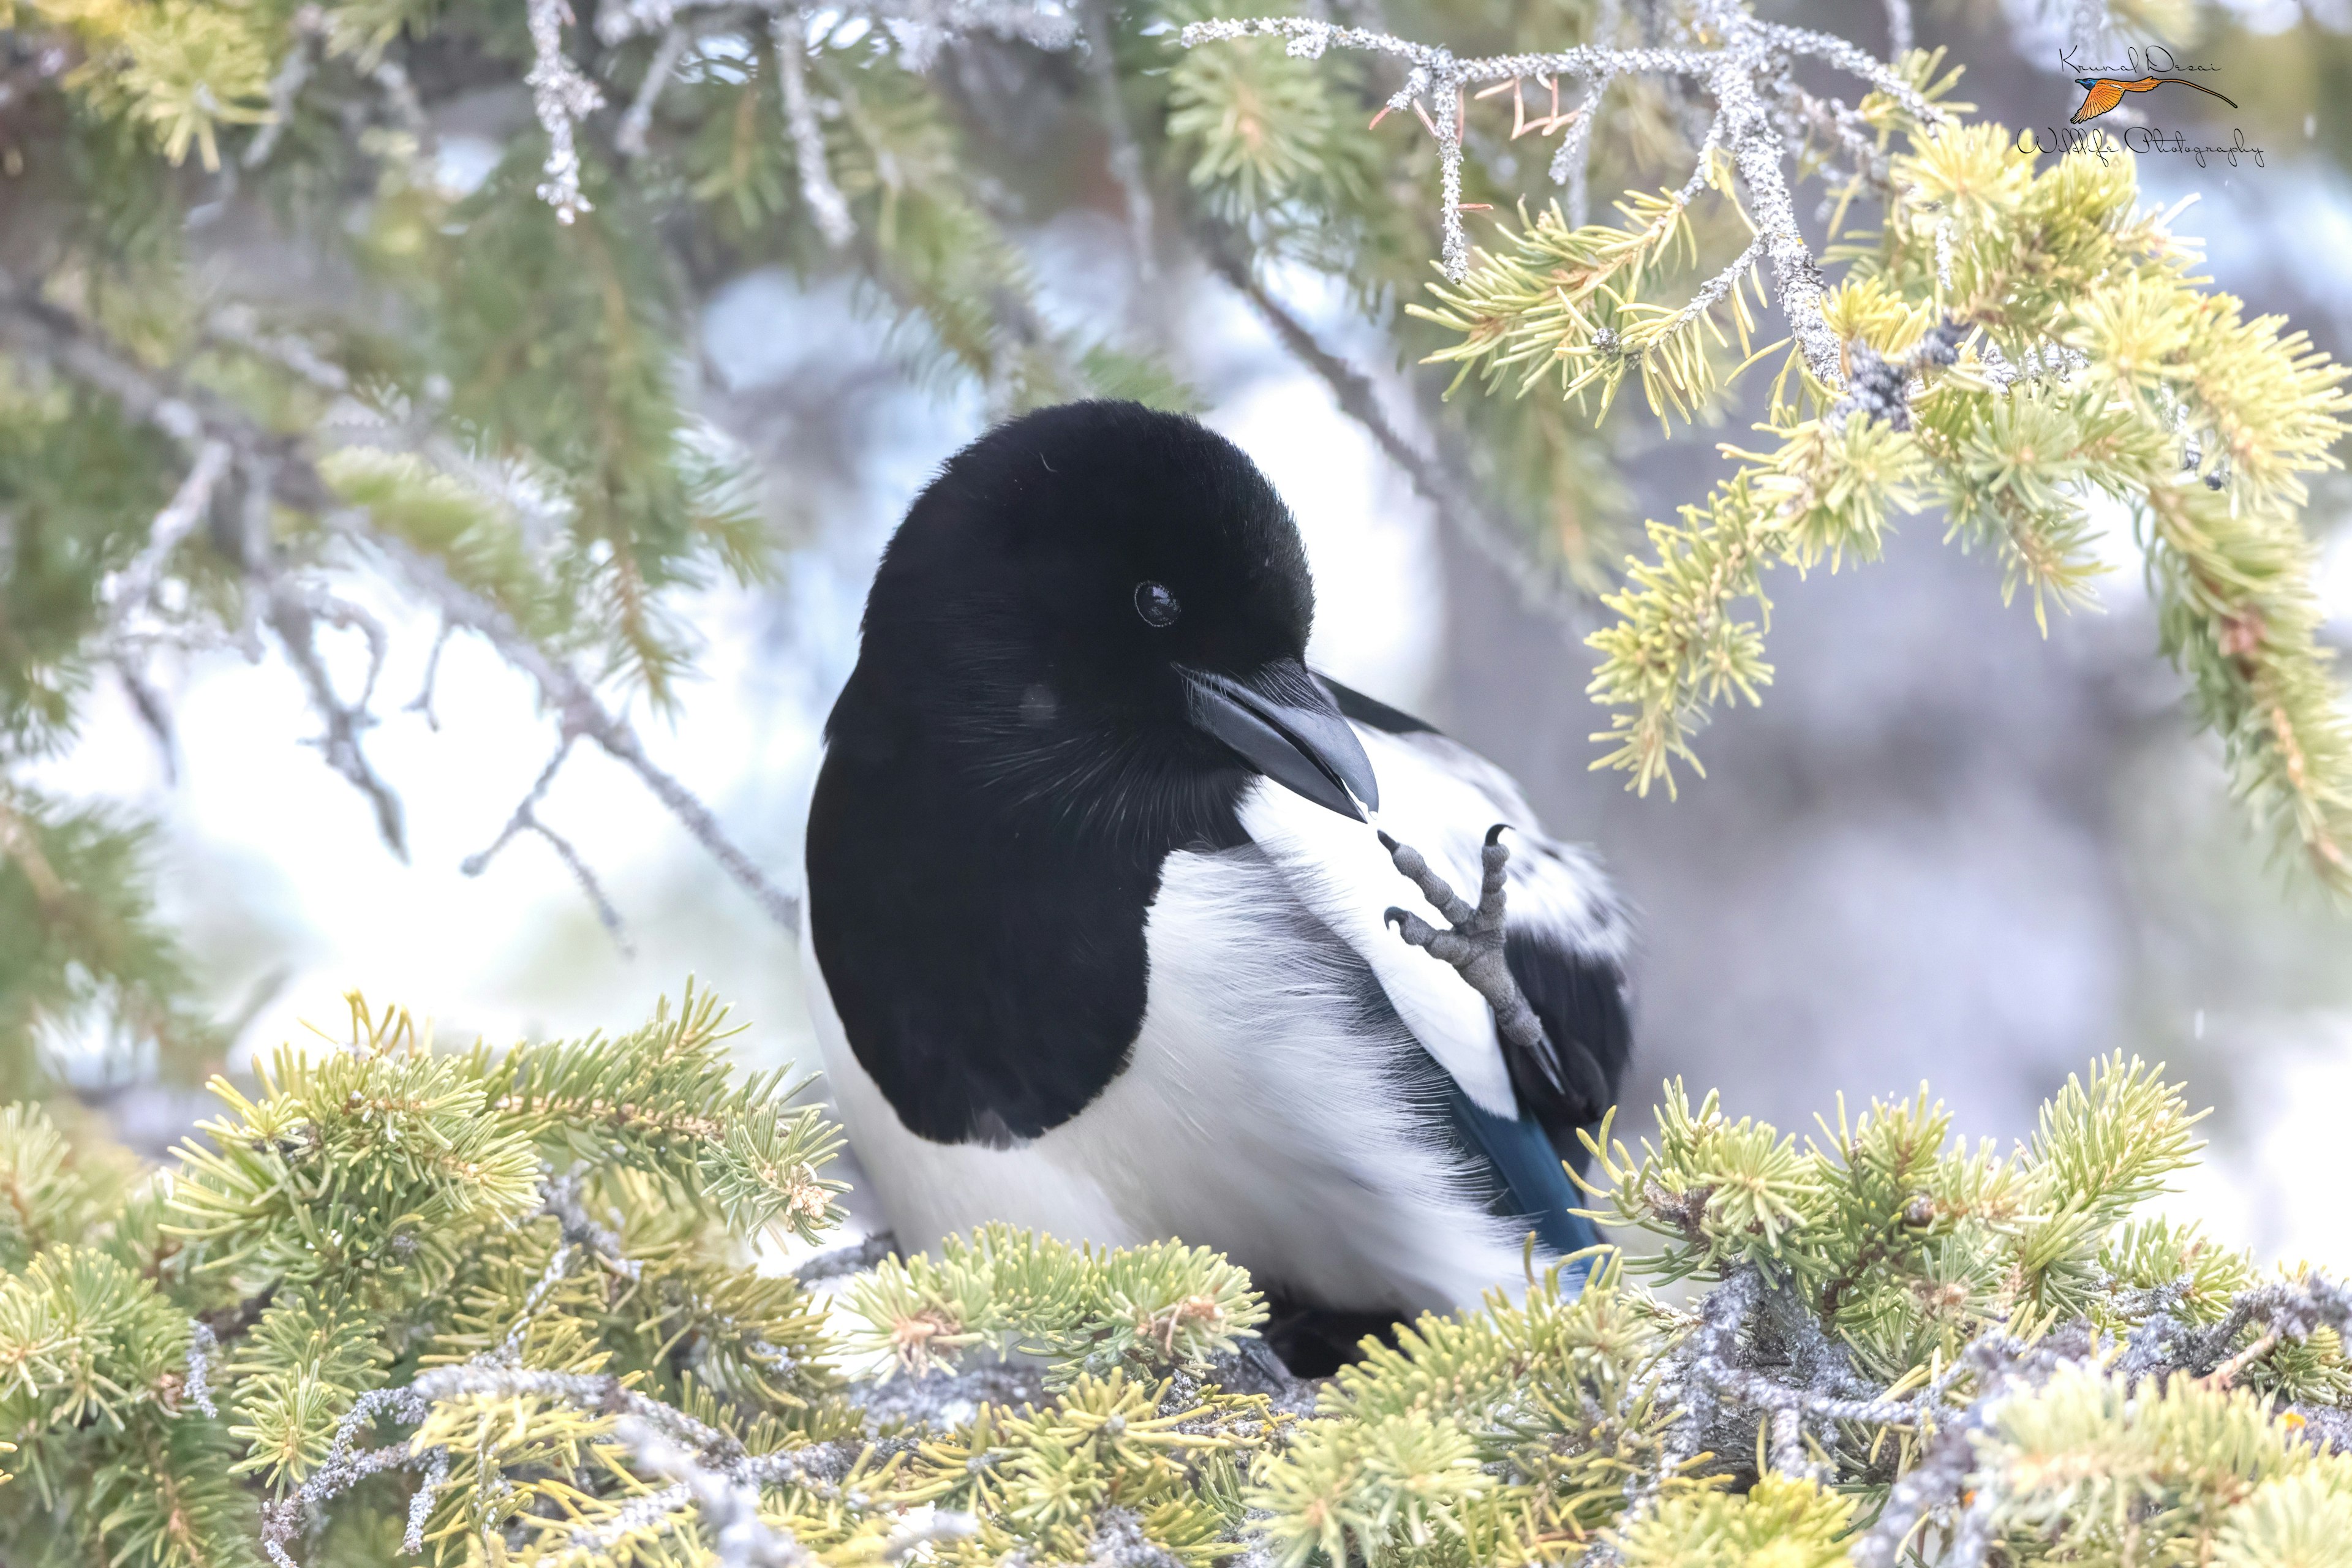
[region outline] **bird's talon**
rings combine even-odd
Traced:
[[[1385,851],[1393,856],[1398,848],[1398,842],[1385,831],[1376,830],[1378,837]]]
[[[1488,829],[1484,841],[1486,846],[1491,847],[1496,846],[1508,825],[1504,823],[1496,823]]]

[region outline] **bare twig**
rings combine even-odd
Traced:
[[[330,519],[350,536],[364,542],[394,562],[415,590],[435,604],[449,622],[483,636],[509,663],[534,679],[542,701],[557,712],[565,732],[590,740],[632,770],[774,921],[791,932],[799,931],[798,903],[777,889],[728,835],[706,805],[673,776],[651,761],[630,723],[606,709],[584,678],[526,635],[502,608],[457,582],[441,562],[395,536],[376,529],[362,512],[341,508]]]
[[[403,711],[419,712],[430,730],[437,733],[439,727],[434,702],[439,664],[454,630],[453,625],[445,618],[441,623],[429,653],[417,695],[403,707]]]
[[[1108,0],[1084,0],[1081,6],[1086,41],[1085,61],[1097,101],[1097,111],[1108,137],[1108,169],[1121,191],[1139,275],[1149,279],[1153,270],[1153,215],[1141,152],[1129,121],[1115,60],[1116,26]]]
[[[323,15],[318,5],[306,4],[296,10],[289,26],[292,41],[268,87],[269,112],[242,158],[244,168],[256,170],[267,163],[290,122],[296,100],[313,70],[323,29]]]
[[[361,736],[376,722],[367,706],[387,651],[386,633],[372,615],[289,574],[277,571],[267,579],[265,617],[278,636],[326,727],[318,742],[330,767],[366,795],[374,809],[380,834],[392,852],[404,862],[408,858],[403,809],[398,797],[373,770],[362,747]],[[316,628],[321,619],[340,627],[361,629],[371,646],[371,667],[363,691],[355,702],[341,700],[317,646]]]
[[[343,368],[322,356],[306,341],[294,332],[265,333],[258,330],[258,315],[252,306],[238,301],[215,311],[205,325],[205,337],[268,360],[296,374],[310,384],[334,394],[350,390],[350,377]]]
[[[460,869],[468,878],[478,877],[500,850],[520,832],[530,831],[547,841],[583,889],[611,937],[625,956],[634,957],[635,952],[620,915],[594,875],[570,841],[538,817],[535,808],[569,754],[574,737],[568,731],[562,737],[557,750],[522,801],[519,803],[492,845],[463,860]]]
[[[177,779],[176,736],[169,706],[147,679],[142,658],[131,635],[132,621],[152,598],[173,551],[201,524],[210,510],[220,479],[228,472],[235,456],[227,442],[206,438],[199,443],[194,461],[170,501],[154,518],[147,544],[117,577],[111,587],[107,637],[111,659],[138,715],[157,741],[168,778]]]
[[[118,634],[131,616],[151,599],[171,552],[204,521],[219,480],[229,471],[234,453],[227,442],[208,437],[201,442],[194,464],[168,504],[158,513],[151,526],[148,542],[121,574],[113,588],[109,619]]]
[[[169,703],[148,679],[139,661],[119,651],[114,658],[115,669],[138,717],[156,742],[167,784],[177,784],[179,759],[175,724]]]

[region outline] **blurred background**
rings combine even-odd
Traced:
[[[1299,517],[1318,581],[1314,658],[1334,676],[1437,723],[1515,772],[1555,833],[1597,846],[1641,917],[1633,1111],[1670,1077],[1802,1135],[1816,1113],[1931,1082],[1971,1134],[2027,1136],[2036,1103],[2095,1055],[2118,1048],[2166,1060],[2214,1112],[2209,1162],[2172,1203],[2269,1258],[2352,1256],[2337,1122],[2352,1107],[2352,921],[2268,853],[2229,798],[2216,743],[2189,731],[2178,677],[2161,660],[2127,517],[2113,516],[2099,608],[2037,628],[2029,605],[2002,605],[1997,568],[1944,544],[1937,517],[1904,521],[1884,563],[1777,579],[1766,700],[1720,716],[1699,741],[1707,773],[1638,797],[1591,766],[1601,718],[1584,694],[1597,599],[1640,523],[1702,495],[1747,418],[1735,402],[1709,427],[1664,437],[1637,399],[1534,482],[1490,476],[1526,546],[1503,559],[1433,508],[1314,367],[1163,210],[1139,224],[1074,66],[1041,98],[1000,82],[962,105],[1003,132],[993,153],[1020,197],[1002,224],[1049,331],[1116,338],[1162,366],[1204,418],[1256,458]],[[547,763],[553,737],[531,684],[478,637],[438,643],[433,610],[358,574],[340,587],[389,634],[368,757],[405,806],[407,859],[389,852],[366,798],[320,763],[307,689],[289,662],[222,647],[165,650],[148,672],[175,718],[172,759],[122,681],[92,678],[69,739],[22,762],[31,787],[152,820],[156,898],[232,1070],[312,1024],[338,1032],[351,989],[429,1015],[444,1044],[625,1027],[693,974],[735,1005],[752,1060],[813,1059],[791,941],[619,764],[583,748],[539,805],[592,866],[625,925],[618,941],[548,844],[527,836],[466,876]],[[944,372],[897,309],[843,271],[745,243],[698,258],[679,331],[681,401],[732,460],[776,556],[762,580],[680,589],[672,608],[700,645],[671,712],[635,710],[648,751],[699,795],[778,885],[796,889],[803,808],[824,716],[854,657],[862,595],[893,524],[938,464],[1004,408],[999,387]],[[2196,198],[2176,227],[2204,238],[2213,284],[2292,321],[2338,358],[2352,349],[2352,16],[2329,0],[2252,0],[2168,16],[2174,49],[2241,107],[2138,100],[2115,117],[2242,134],[2261,163],[2137,157],[2148,205]],[[1267,298],[1366,376],[1389,420],[1442,446],[1461,426],[1434,401],[1447,371],[1417,365],[1398,316],[1433,248],[1373,287],[1306,247],[1266,247],[1253,273]],[[2071,16],[1940,0],[1917,15],[1918,41],[1968,68],[1958,95],[2011,126],[2061,127],[2079,97],[2061,62]],[[203,1097],[101,1009],[62,1009],[38,1027],[46,1064],[137,1146],[158,1150],[200,1112]],[[426,91],[432,177],[456,203],[489,180],[532,115],[519,80]],[[235,296],[307,287],[299,247],[233,214],[189,247],[187,265]],[[2352,643],[2352,492],[2322,487],[2308,522],[2324,540],[2330,639]],[[1843,0],[1761,0],[1759,11],[1885,47],[1885,13]],[[348,630],[320,636],[320,657],[347,691],[368,679],[366,639]],[[1400,170],[1400,205],[1432,206],[1425,163]],[[432,710],[402,707],[439,657]],[[2120,34],[2078,58],[2120,58]],[[1532,164],[1515,189],[1545,196]]]

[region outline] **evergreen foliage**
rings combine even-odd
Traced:
[[[278,1053],[257,1095],[215,1082],[223,1107],[164,1170],[136,1174],[68,1145],[37,1108],[0,1111],[0,1434],[15,1445],[0,1499],[0,1544],[13,1563],[155,1564],[793,1563],[1419,1564],[1979,1562],[2334,1563],[2352,1512],[2352,1292],[2305,1268],[2263,1277],[2247,1256],[2141,1210],[2194,1155],[2194,1114],[2157,1069],[2115,1058],[2066,1084],[2024,1147],[1969,1146],[1927,1093],[1840,1114],[1805,1143],[1667,1085],[1654,1142],[1596,1143],[1592,1213],[1652,1248],[1549,1265],[1476,1313],[1423,1319],[1318,1389],[1291,1381],[1254,1342],[1265,1308],[1240,1268],[1181,1243],[1103,1251],[997,1226],[903,1259],[856,1246],[783,1274],[762,1237],[821,1240],[835,1224],[834,1132],[781,1077],[728,1072],[722,1013],[694,991],[617,1037],[435,1054],[405,1014],[353,1005],[349,1039]]]
[[[2210,289],[2119,162],[2035,161],[1952,99],[1953,75],[1898,41],[1888,61],[1727,4],[1399,3],[1393,37],[1371,13],[1245,18],[1210,0],[1137,6],[918,0],[812,10],[730,0],[618,0],[575,16],[558,0],[0,0],[0,1091],[37,1094],[43,1037],[93,1018],[188,1067],[215,1048],[152,899],[140,825],[40,794],[26,770],[72,743],[95,681],[119,679],[170,754],[154,658],[220,647],[286,658],[310,695],[321,752],[404,855],[401,799],[365,750],[378,693],[337,684],[321,637],[387,638],[350,584],[379,576],[530,677],[554,724],[550,765],[494,845],[541,836],[618,925],[584,857],[535,810],[576,742],[622,761],[780,923],[796,911],[693,795],[646,757],[629,714],[671,707],[696,652],[681,595],[772,570],[772,522],[681,368],[701,292],[755,264],[854,281],[914,364],[1001,412],[1081,395],[1190,399],[1150,350],[1058,324],[1014,238],[1106,171],[1144,256],[1167,234],[1235,284],[1460,531],[1543,597],[1564,577],[1612,591],[1594,694],[1617,710],[1601,764],[1667,784],[1709,707],[1765,686],[1766,572],[1873,556],[1895,518],[1931,506],[2042,614],[2088,595],[2094,500],[2136,517],[2165,643],[2252,803],[2325,879],[2352,882],[2352,740],[2315,630],[2303,488],[2342,431],[2341,373],[2287,327]],[[23,1563],[796,1563],[1408,1564],[2343,1562],[2352,1511],[2352,1296],[2141,1212],[2194,1147],[2179,1090],[2136,1062],[2103,1062],[2053,1101],[2028,1148],[1968,1147],[1923,1092],[1795,1139],[1668,1087],[1652,1142],[1597,1150],[1593,1212],[1651,1250],[1575,1260],[1460,1319],[1425,1319],[1318,1390],[1291,1383],[1253,1341],[1264,1307],[1238,1268],[1176,1241],[1109,1253],[995,1227],[898,1260],[860,1249],[780,1275],[762,1239],[831,1228],[833,1134],[784,1075],[737,1078],[709,999],[615,1038],[436,1055],[404,1015],[354,1008],[347,1043],[278,1054],[157,1173],[66,1136],[29,1101],[0,1114],[0,1550]],[[1601,417],[1633,381],[1666,426],[1718,417],[1743,379],[1761,386],[1761,438],[1613,580],[1620,491]],[[1486,391],[1406,431],[1262,282],[1283,262],[1340,274],[1396,343]],[[484,90],[517,110],[494,170],[469,185],[439,158],[436,113]],[[213,260],[239,247],[310,281],[245,288]],[[1836,245],[1814,256],[1794,215],[1801,190],[1829,201]],[[1544,146],[1560,204],[1528,208],[1528,146]],[[1843,74],[1852,102],[1799,85],[1799,59]]]
[[[2313,549],[2299,522],[2308,473],[2337,466],[2347,373],[2274,317],[2247,319],[2238,300],[2202,289],[2195,247],[2139,205],[2132,159],[2089,147],[2038,166],[2031,136],[1961,121],[1937,56],[1916,50],[1886,67],[1834,40],[1759,21],[1743,7],[1702,2],[1689,17],[1697,48],[1597,47],[1471,58],[1355,28],[1290,17],[1194,25],[1184,37],[1197,47],[1272,32],[1310,59],[1335,47],[1402,57],[1413,69],[1392,106],[1432,96],[1444,162],[1447,280],[1409,310],[1452,338],[1428,358],[1523,398],[1542,390],[1602,415],[1630,377],[1668,424],[1721,407],[1727,382],[1773,355],[1755,342],[1769,261],[1790,335],[1767,398],[1760,451],[1725,444],[1736,469],[1675,522],[1648,525],[1652,559],[1632,559],[1624,586],[1603,596],[1619,619],[1588,639],[1602,656],[1590,690],[1614,713],[1597,767],[1623,769],[1637,790],[1672,779],[1708,708],[1768,685],[1766,571],[1875,558],[1895,515],[1940,509],[1949,539],[2000,562],[2004,599],[2028,589],[2037,616],[2085,601],[2100,567],[2089,505],[2100,498],[2128,509],[2158,611],[2163,652],[2188,676],[2198,717],[2222,738],[2240,794],[2334,888],[2352,889],[2352,731],[2318,628]],[[1512,93],[1513,140],[1525,132],[1530,79],[1612,79],[1634,72],[1700,78],[1716,100],[1714,119],[1679,189],[1627,193],[1612,223],[1572,219],[1557,202],[1472,253],[1461,225],[1471,88]],[[1797,167],[1826,186],[1842,279],[1828,289],[1791,216],[1782,141],[1801,140]],[[1786,79],[1792,59],[1825,58],[1869,87],[1856,106],[1832,112]],[[1696,207],[1705,200],[1722,256],[1706,263]],[[1589,106],[1560,145],[1565,160],[1591,121]],[[1852,230],[1857,210],[1876,215],[1875,231]]]

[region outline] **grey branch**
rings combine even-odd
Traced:
[[[159,521],[159,528],[193,529],[220,477],[215,447],[227,448],[244,481],[246,522],[241,565],[257,591],[247,594],[248,615],[276,630],[326,728],[320,743],[330,765],[369,797],[386,844],[406,858],[399,800],[374,773],[360,747],[360,735],[374,722],[366,707],[386,649],[383,630],[369,614],[285,568],[268,539],[267,504],[273,496],[319,510],[332,494],[310,464],[292,457],[289,440],[261,429],[215,394],[181,386],[129,361],[90,328],[0,274],[0,341],[115,401],[128,418],[151,425],[191,450],[193,472]],[[363,631],[372,649],[367,688],[356,704],[345,704],[336,692],[316,647],[316,626],[319,620]],[[152,540],[141,560],[158,572],[176,538]],[[152,585],[119,597],[116,608],[127,614]],[[258,642],[247,634],[248,652],[258,658]]]
[[[1888,47],[1890,60],[1898,60],[1914,47],[1916,30],[1911,0],[1885,0],[1888,26]]]
[[[1884,421],[1895,430],[1911,429],[1908,385],[1912,377],[1928,367],[1952,365],[1968,329],[1948,318],[1925,333],[1906,355],[1889,362],[1858,339],[1846,346],[1853,374],[1845,394],[1830,410],[1827,422],[1835,429],[1854,415]]]
[[[416,711],[422,716],[430,731],[438,733],[439,726],[434,702],[439,663],[454,629],[446,618],[440,626],[429,653],[417,695],[404,706],[403,711]]]
[[[698,1510],[712,1542],[716,1561],[727,1568],[793,1568],[813,1559],[787,1532],[767,1524],[758,1516],[759,1487],[740,1475],[703,1464],[698,1455],[654,1424],[633,1416],[618,1421],[614,1431],[644,1469],[673,1480],[672,1486],[645,1500],[645,1513],[659,1503],[667,1513],[691,1504]],[[593,1540],[601,1531],[574,1535],[574,1546],[596,1551],[612,1543]],[[612,1522],[640,1530],[658,1521],[649,1519],[643,1525],[625,1515]]]
[[[148,542],[115,579],[109,605],[107,641],[111,645],[110,657],[139,716],[158,742],[168,778],[177,777],[177,742],[169,705],[148,679],[142,652],[134,644],[132,623],[152,598],[172,553],[209,513],[219,481],[229,472],[235,454],[226,441],[202,439],[186,477],[152,524]]]
[[[1510,852],[1500,840],[1506,826],[1498,823],[1489,829],[1481,851],[1483,876],[1479,903],[1475,909],[1460,897],[1415,848],[1381,833],[1381,840],[1399,871],[1414,881],[1432,906],[1449,922],[1449,930],[1439,930],[1408,910],[1391,906],[1383,919],[1396,925],[1403,941],[1452,965],[1493,1009],[1498,1032],[1509,1042],[1539,1061],[1552,1054],[1541,1025],[1507,965],[1504,927],[1507,910],[1506,870]]]
[[[1084,0],[1081,6],[1086,43],[1085,60],[1109,143],[1108,167],[1122,194],[1139,276],[1147,279],[1152,275],[1153,210],[1146,181],[1142,153],[1129,120],[1115,57],[1116,28],[1108,0]]]
[[[567,731],[562,736],[557,750],[491,845],[461,861],[460,870],[468,878],[478,877],[495,857],[520,832],[530,832],[547,841],[581,886],[613,940],[625,957],[635,956],[620,915],[593,873],[569,840],[539,817],[535,809],[570,752],[575,736]]]
[[[774,1555],[776,1539],[796,1554],[798,1549],[757,1521],[755,1506],[760,1487],[787,1483],[833,1495],[866,1444],[852,1438],[752,1456],[727,1434],[607,1374],[568,1373],[518,1365],[530,1324],[599,1230],[580,1205],[576,1180],[551,1178],[543,1188],[543,1211],[556,1215],[566,1233],[500,1343],[460,1363],[426,1370],[407,1386],[363,1392],[341,1421],[326,1454],[293,1494],[262,1506],[262,1545],[277,1568],[299,1568],[289,1547],[305,1521],[334,1499],[373,1475],[399,1468],[423,1471],[412,1501],[406,1551],[419,1551],[422,1527],[450,1470],[448,1451],[402,1441],[365,1449],[359,1443],[382,1420],[420,1425],[438,1404],[470,1396],[540,1400],[617,1417],[614,1429],[643,1467],[674,1482],[632,1505],[620,1519],[583,1533],[610,1544],[636,1531],[664,1528],[669,1517],[693,1505],[718,1544],[719,1562],[742,1568],[800,1563],[803,1557]]]
[[[397,537],[376,529],[362,512],[337,507],[330,518],[352,537],[363,541],[391,560],[415,590],[436,605],[449,622],[484,637],[509,664],[533,678],[543,702],[555,710],[566,733],[586,738],[632,770],[777,924],[796,934],[799,927],[798,903],[777,889],[730,837],[702,801],[649,758],[632,725],[605,707],[585,679],[531,639],[501,607],[456,581],[443,563]]]
[[[572,61],[564,48],[563,29],[572,16],[567,0],[528,0],[528,24],[534,48],[534,65],[525,79],[531,91],[535,114],[548,139],[549,149],[537,195],[555,209],[559,222],[568,225],[593,207],[580,187],[582,166],[576,144],[576,124],[604,104],[603,93]]]
[[[1834,1424],[1908,1427],[1920,1440],[1920,1458],[1894,1485],[1878,1516],[1852,1543],[1854,1568],[1895,1568],[1922,1525],[1939,1518],[1950,1533],[1936,1561],[1954,1568],[1975,1568],[1988,1558],[2000,1500],[1998,1477],[1984,1472],[1978,1437],[1991,1426],[2003,1400],[2043,1384],[2063,1366],[2105,1366],[2128,1388],[2177,1376],[2219,1377],[2215,1365],[2247,1328],[2260,1326],[2264,1334],[2235,1359],[2247,1360],[2268,1345],[2305,1339],[2321,1328],[2352,1329],[2352,1289],[2320,1274],[2274,1281],[2243,1291],[2218,1322],[2199,1330],[2174,1315],[2186,1293],[2186,1280],[2116,1299],[2126,1315],[2146,1314],[2116,1356],[2086,1321],[2058,1325],[2031,1342],[1995,1330],[1979,1335],[1937,1376],[1908,1393],[1894,1396],[1857,1374],[1842,1347],[1826,1334],[1814,1302],[1789,1283],[1771,1285],[1755,1265],[1742,1265],[1696,1303],[1696,1321],[1654,1374],[1659,1403],[1677,1412],[1656,1465],[1628,1481],[1628,1507],[1608,1539],[1585,1554],[1591,1568],[1618,1559],[1615,1547],[1656,1502],[1662,1479],[1706,1450],[1734,1455],[1752,1451],[1760,1426],[1773,1469],[1820,1478],[1809,1439]],[[2352,1426],[2338,1411],[2305,1413],[2304,1439],[2321,1449],[2352,1452]]]
[[[257,169],[266,163],[290,122],[295,101],[312,73],[324,28],[324,15],[315,4],[299,6],[291,20],[292,41],[268,87],[268,116],[241,158],[246,169]]]
[[[204,330],[208,339],[268,360],[325,392],[342,393],[350,390],[350,376],[341,366],[322,356],[304,339],[292,331],[269,333],[260,331],[257,312],[250,305],[240,302],[223,307],[209,318]]]
[[[886,1230],[856,1242],[818,1253],[797,1267],[794,1277],[802,1285],[811,1285],[867,1269],[898,1253],[897,1240],[893,1234]]]
[[[374,811],[380,834],[391,851],[404,863],[408,858],[400,798],[373,769],[360,739],[375,721],[367,706],[388,648],[384,629],[365,611],[283,571],[271,571],[265,579],[266,619],[277,634],[326,727],[317,742],[330,767],[366,795]],[[346,703],[339,695],[318,647],[316,634],[320,620],[340,627],[362,629],[371,647],[371,666],[364,690],[356,701]]]
[[[110,629],[119,634],[152,596],[171,553],[205,519],[219,480],[229,472],[235,452],[226,441],[208,437],[200,443],[194,464],[168,504],[157,514],[151,527],[148,542],[118,577],[110,606]]]
[[[1735,166],[1750,194],[1751,219],[1773,271],[1780,310],[1814,378],[1831,388],[1843,385],[1838,342],[1821,309],[1825,288],[1822,274],[1798,226],[1783,164],[1786,147],[1767,116],[1750,71],[1728,63],[1709,78],[1721,117],[1732,123],[1723,138],[1729,144]]]
[[[616,1229],[599,1221],[585,1206],[585,1175],[581,1172],[547,1175],[541,1183],[541,1213],[556,1217],[565,1243],[590,1249],[604,1266],[635,1279],[642,1272],[639,1262],[625,1258],[623,1239]],[[616,1223],[622,1218],[616,1210],[609,1216]]]
[[[208,1324],[197,1320],[192,1323],[189,1347],[186,1352],[184,1394],[189,1403],[207,1417],[216,1418],[220,1415],[210,1386],[211,1359],[217,1346],[217,1336]]]
[[[137,660],[120,651],[115,657],[115,668],[138,717],[157,743],[167,784],[177,784],[179,758],[174,721],[168,703],[149,680]]]
[[[623,156],[633,160],[645,155],[648,132],[660,93],[674,74],[690,39],[685,28],[675,24],[664,31],[653,53],[639,87],[615,132],[614,144]]]

